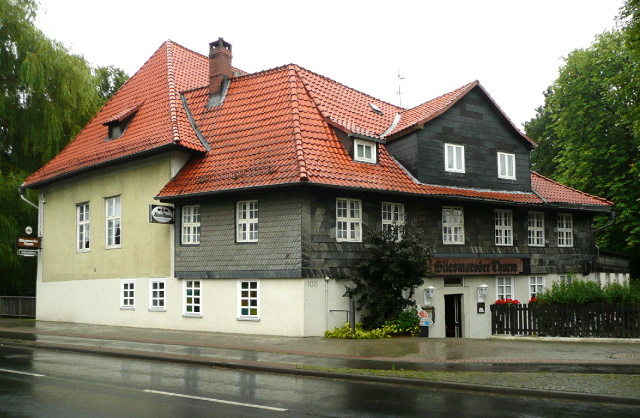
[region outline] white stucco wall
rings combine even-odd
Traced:
[[[166,278],[166,311],[154,311],[149,309],[149,277],[139,277],[135,279],[135,307],[131,309],[121,309],[121,278],[71,281],[39,282],[38,287],[38,320],[72,322],[107,325],[250,334],[298,336],[323,336],[328,317],[331,328],[342,326],[346,317],[345,313],[332,317],[325,308],[327,300],[332,308],[347,309],[346,299],[341,297],[340,286],[335,280],[313,279],[260,279],[260,321],[238,319],[238,279],[201,279],[201,317],[183,316],[184,302],[184,279]],[[325,299],[325,284],[327,296],[339,296],[338,300]],[[318,287],[312,284],[317,281]]]

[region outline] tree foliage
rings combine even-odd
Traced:
[[[125,81],[126,75],[120,70],[110,67],[93,70],[81,56],[71,54],[63,45],[46,37],[34,24],[38,4],[33,0],[0,0],[0,280],[0,292],[32,293],[35,274],[35,261],[17,257],[14,246],[17,236],[22,235],[23,228],[28,225],[36,227],[36,211],[18,197],[18,188],[28,174],[33,172],[58,153],[76,134],[112,93]],[[30,193],[31,201],[36,200],[35,195]]]
[[[640,203],[639,170],[640,122],[637,69],[640,63],[629,47],[625,30],[613,30],[599,35],[590,47],[571,52],[565,60],[557,79],[545,94],[545,104],[538,109],[536,117],[524,125],[526,133],[540,145],[532,154],[532,165],[540,173],[588,193],[607,198],[615,203],[614,209],[618,215],[614,225],[605,229],[599,237],[599,244],[613,250],[624,252],[637,259],[640,255]]]
[[[363,329],[381,328],[388,321],[396,321],[407,307],[415,305],[411,299],[414,295],[416,287],[420,286],[426,278],[430,278],[431,250],[419,231],[408,222],[405,228],[395,226],[389,230],[377,231],[367,231],[364,241],[367,248],[367,253],[363,259],[352,264],[350,279],[354,286],[347,288],[346,296],[354,298],[357,303],[357,309],[366,311],[362,318]],[[400,232],[402,239],[395,239]]]
[[[574,304],[609,303],[640,303],[640,284],[631,282],[619,283],[609,283],[602,287],[599,282],[582,280],[572,277],[553,283],[551,288],[546,288],[537,295],[537,303]]]

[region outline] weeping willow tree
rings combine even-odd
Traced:
[[[23,235],[24,226],[36,227],[36,210],[20,199],[18,189],[28,174],[33,172],[54,156],[67,144],[113,92],[126,81],[126,74],[113,66],[94,69],[80,56],[71,53],[61,44],[46,37],[34,24],[38,4],[33,0],[0,0],[0,281],[0,294],[33,294],[35,281],[35,260],[17,256],[14,246],[17,236]],[[36,200],[36,196],[30,195],[31,200]]]

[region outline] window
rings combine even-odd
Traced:
[[[200,244],[200,206],[184,206],[182,209],[182,244]]]
[[[238,281],[238,319],[259,320],[259,281]]]
[[[573,247],[573,229],[572,214],[558,214],[558,223],[557,227],[558,235],[558,247]]]
[[[515,170],[515,154],[498,152],[498,177],[505,179],[516,179]]]
[[[149,310],[154,311],[165,311],[166,309],[165,278],[149,278]]]
[[[443,207],[442,212],[443,238],[443,244],[464,244],[464,213],[462,207]]]
[[[504,246],[513,245],[513,228],[512,211],[508,210],[495,210],[495,244],[500,246]]]
[[[90,216],[89,203],[81,203],[76,206],[77,224],[77,252],[86,252],[90,250]]]
[[[513,299],[512,286],[512,277],[497,277],[497,299]]]
[[[445,143],[445,171],[452,172],[464,173],[465,171],[464,150],[464,146],[460,145],[451,144]]]
[[[361,242],[361,225],[362,221],[361,216],[361,201],[357,199],[352,199],[338,198],[336,202],[337,214],[336,213],[337,220],[336,237],[338,241],[342,241]]]
[[[372,142],[364,140],[354,139],[354,160],[362,162],[375,163],[377,162],[376,148],[376,144]]]
[[[106,198],[106,248],[121,248],[121,200],[119,195],[115,197]]]
[[[544,288],[544,278],[541,276],[531,276],[530,279],[530,284],[529,288],[530,298],[537,297],[539,294]]]
[[[544,212],[528,212],[528,246],[544,246]]]
[[[201,307],[201,280],[185,280],[184,285],[184,316],[202,316]]]
[[[121,309],[135,309],[135,279],[126,279],[121,281]]]
[[[237,202],[237,242],[258,242],[258,200],[252,200],[250,201],[241,201]]]
[[[400,228],[404,227],[405,214],[404,213],[404,204],[384,202],[382,204],[382,229],[386,231],[393,230],[394,226],[398,228],[396,230],[397,234],[396,239],[402,238],[401,237],[402,232]]]

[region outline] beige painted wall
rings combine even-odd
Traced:
[[[149,204],[159,204],[153,198],[169,180],[176,168],[176,158],[184,162],[184,156],[176,154],[167,154],[132,163],[124,164],[113,168],[103,169],[69,180],[59,182],[42,190],[45,201],[42,215],[44,230],[42,242],[42,282],[114,278],[149,277],[165,277],[171,275],[171,226],[163,224],[150,224],[148,217]],[[105,249],[105,198],[121,195],[121,249]],[[91,239],[89,252],[76,252],[76,204],[89,201]],[[46,296],[40,293],[39,297]]]

